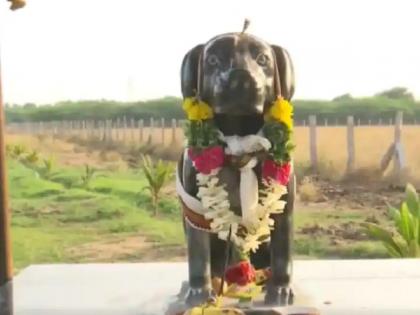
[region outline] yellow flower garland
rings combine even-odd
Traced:
[[[288,128],[290,131],[293,127],[293,108],[291,104],[286,100],[280,97],[274,102],[266,116],[266,119],[272,118],[273,119],[280,122],[283,122]]]
[[[194,121],[199,121],[213,118],[213,112],[210,106],[204,102],[196,100],[195,98],[189,97],[184,100],[183,107],[184,110],[187,114],[188,119]]]
[[[293,107],[288,101],[281,97],[279,97],[273,104],[268,112],[265,116],[266,120],[271,119],[275,120],[279,122],[283,122],[288,128],[290,131],[293,127]],[[214,114],[210,106],[206,103],[198,100],[192,97],[189,97],[184,100],[183,104],[183,108],[186,113],[189,120],[194,121],[199,121],[213,118]]]

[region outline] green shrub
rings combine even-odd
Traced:
[[[55,167],[55,163],[53,158],[51,157],[47,159],[43,159],[42,164],[42,165],[38,170],[38,174],[44,179],[49,180],[55,173],[54,171]]]
[[[401,205],[399,209],[389,206],[389,212],[395,226],[396,234],[382,227],[377,224],[369,223],[364,224],[367,232],[370,236],[382,242],[387,250],[389,255],[393,257],[420,257],[420,206],[418,193],[412,185],[408,184],[406,187],[405,201]]]
[[[26,152],[26,148],[22,145],[19,144],[15,145],[8,144],[7,146],[6,144],[6,155],[11,158],[13,159],[20,160],[22,157]]]
[[[149,190],[151,197],[154,215],[157,215],[158,210],[158,206],[160,195],[161,190],[168,181],[173,173],[173,168],[171,164],[167,162],[160,161],[159,159],[157,163],[153,163],[149,155],[143,155],[142,158],[143,162],[142,169],[145,176],[147,180],[147,186],[143,188]]]
[[[96,176],[97,174],[97,169],[93,168],[87,164],[86,163],[84,171],[85,170],[84,174],[81,175],[82,187],[86,189],[89,189],[92,181]]]
[[[34,150],[32,151],[26,155],[24,157],[22,161],[26,166],[31,167],[31,168],[36,166],[40,159],[39,152],[36,150]]]

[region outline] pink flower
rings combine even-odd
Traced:
[[[272,179],[273,179],[283,185],[287,185],[289,181],[290,175],[291,167],[290,163],[279,164],[275,162],[272,160],[265,160],[263,165],[262,174],[262,175],[265,180]]]
[[[198,153],[194,152],[191,148],[187,151],[190,158],[193,162],[194,166],[198,172],[208,175],[215,169],[221,167],[224,163],[224,149],[220,146],[213,146],[203,150]]]

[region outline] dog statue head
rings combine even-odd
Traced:
[[[256,37],[244,32],[240,33],[229,33],[216,36],[204,44],[198,45],[190,50],[183,59],[181,71],[181,85],[183,97],[197,97],[211,106],[216,115],[225,115],[248,116],[262,115],[277,97],[281,96],[287,100],[291,99],[294,92],[294,72],[292,63],[288,52],[283,48],[275,45],[271,45]]]

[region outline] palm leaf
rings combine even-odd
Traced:
[[[366,229],[367,233],[372,237],[382,242],[387,249],[391,256],[398,257],[403,257],[404,250],[393,238],[391,233],[376,224],[368,223],[364,223],[363,225]]]
[[[418,243],[413,239],[412,241],[411,239],[408,245],[408,256],[411,257],[420,257],[420,247]]]
[[[389,206],[388,209],[389,213],[395,224],[398,229],[401,219],[400,211],[397,209],[391,206]]]
[[[394,247],[389,245],[389,244],[382,242],[388,253],[391,257],[396,258],[401,258],[404,256],[401,253],[397,251]]]
[[[402,236],[407,243],[411,240],[413,236],[412,225],[412,216],[408,209],[407,203],[405,202],[404,202],[401,207],[400,213],[401,215],[401,220],[399,226],[399,230]]]
[[[420,216],[419,209],[419,198],[417,193],[416,190],[413,185],[409,184],[407,184],[405,192],[407,206],[413,216],[418,217]]]

